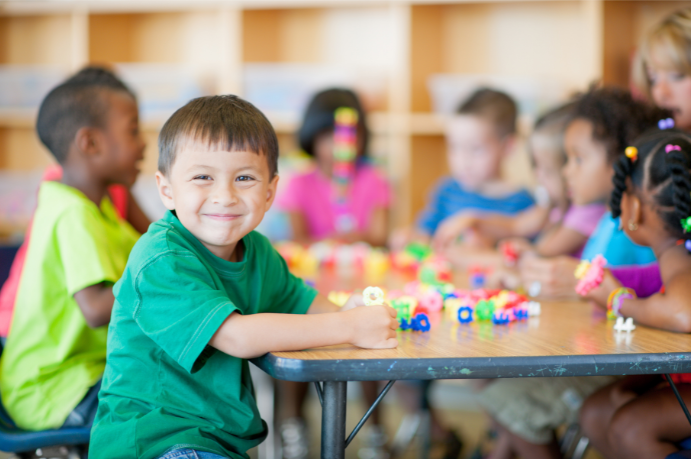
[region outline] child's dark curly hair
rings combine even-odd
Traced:
[[[591,90],[580,97],[577,102],[574,111],[574,119],[584,119],[592,123],[594,139],[605,144],[609,164],[614,163],[618,156],[623,154],[625,148],[644,132],[655,126],[660,119],[670,117],[670,112],[655,107],[634,99],[629,91],[614,87],[604,87]]]
[[[671,234],[680,239],[691,239],[691,233],[685,233],[680,220],[691,216],[691,175],[688,171],[691,167],[691,136],[679,130],[674,129],[662,131],[658,130],[647,132],[633,144],[637,151],[637,157],[633,160],[623,154],[614,164],[613,189],[610,204],[614,218],[621,216],[621,198],[628,188],[628,177],[633,187],[634,194],[644,190],[652,198],[658,214]]]

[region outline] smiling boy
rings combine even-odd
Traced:
[[[293,350],[343,343],[370,348],[389,348],[397,346],[395,310],[387,306],[354,307],[362,304],[362,298],[353,296],[342,310],[289,273],[284,261],[264,237],[253,231],[273,202],[277,183],[277,139],[269,122],[253,105],[234,96],[214,96],[195,99],[174,113],[162,129],[159,139],[159,171],[156,176],[160,195],[169,212],[153,225],[133,250],[122,279],[114,288],[116,300],[109,330],[107,364],[100,395],[99,408],[92,435],[90,458],[247,458],[247,451],[265,439],[268,430],[258,414],[247,359],[272,351]]]

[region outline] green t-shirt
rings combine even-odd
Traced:
[[[91,329],[72,295],[87,287],[103,282],[116,283],[125,268],[128,256],[139,235],[128,223],[118,217],[110,200],[106,197],[99,208],[78,190],[57,182],[45,182],[41,186],[30,237],[30,242],[20,283],[10,332],[0,363],[0,380],[3,404],[17,425],[25,429],[38,430],[60,427],[89,390],[101,377],[105,366],[107,328]]]
[[[244,315],[269,312],[304,314],[309,308],[317,293],[289,272],[283,259],[262,235],[253,231],[243,238],[244,254],[241,262],[230,262],[215,256],[183,226],[171,211],[165,217],[152,225],[133,250],[122,278],[115,287],[116,300],[109,330],[107,363],[100,395],[100,403],[91,438],[90,457],[107,459],[126,458],[154,459],[173,449],[190,448],[235,458],[248,458],[246,451],[259,444],[266,437],[267,429],[258,412],[247,361],[222,353],[207,345],[227,316],[236,311]]]

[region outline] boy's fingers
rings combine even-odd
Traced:
[[[392,338],[390,338],[385,341],[385,348],[396,348],[398,345],[398,340],[394,337]]]

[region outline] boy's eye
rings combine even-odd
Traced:
[[[211,180],[211,177],[207,175],[198,175],[194,177],[194,180]]]
[[[236,181],[249,181],[254,180],[253,177],[247,176],[248,175],[245,175],[237,177]]]

